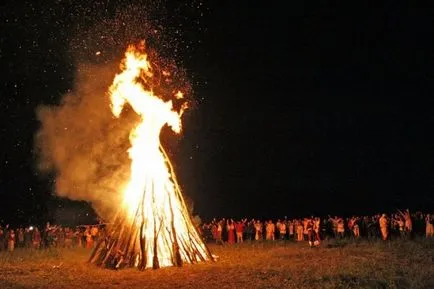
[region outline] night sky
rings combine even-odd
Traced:
[[[190,76],[197,105],[184,119],[184,134],[178,145],[174,160],[184,192],[194,201],[195,212],[204,218],[217,216],[234,217],[263,217],[304,216],[310,214],[365,214],[407,208],[414,210],[432,210],[434,206],[433,102],[434,82],[434,34],[430,10],[399,6],[372,7],[295,4],[255,4],[251,1],[210,1],[176,4],[160,1],[159,5],[166,8],[163,16],[153,12],[176,38],[177,50],[174,56]],[[129,1],[58,1],[34,4],[10,0],[0,6],[0,144],[0,223],[32,223],[55,218],[55,209],[66,207],[85,212],[85,204],[58,200],[53,189],[54,176],[44,175],[37,171],[34,149],[34,136],[40,125],[36,117],[36,108],[42,104],[57,104],[65,93],[73,88],[76,55],[80,54],[80,47],[70,48],[72,31],[85,29],[124,5]]]

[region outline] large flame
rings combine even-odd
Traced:
[[[122,209],[125,227],[132,226],[137,233],[136,237],[129,241],[132,247],[145,247],[136,250],[135,259],[136,266],[140,259],[145,260],[144,267],[155,267],[156,257],[160,267],[175,265],[174,257],[177,253],[184,262],[191,263],[197,260],[205,260],[209,258],[209,252],[193,225],[178,185],[171,163],[159,140],[161,130],[166,124],[176,133],[181,133],[181,118],[185,105],[177,112],[173,107],[172,101],[165,102],[152,91],[147,89],[147,83],[153,76],[152,67],[147,55],[143,49],[130,45],[125,54],[125,58],[121,65],[121,72],[115,76],[114,82],[109,89],[113,116],[119,117],[127,102],[140,117],[140,123],[131,131],[130,138],[131,146],[128,152],[131,159],[131,176],[129,182],[123,189],[123,200]],[[182,91],[176,91],[173,95],[173,100],[183,98]]]

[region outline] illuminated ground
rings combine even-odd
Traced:
[[[149,270],[141,272],[134,269],[115,271],[101,269],[85,264],[89,251],[83,250],[58,250],[35,252],[27,250],[16,251],[12,257],[6,253],[0,253],[0,288],[75,288],[79,289],[94,288],[211,288],[381,288],[434,288],[434,240],[375,242],[348,242],[323,244],[322,248],[309,249],[305,243],[301,244],[286,242],[244,244],[240,246],[221,246],[211,245],[211,250],[220,257],[219,262],[176,268],[166,268],[158,270]]]

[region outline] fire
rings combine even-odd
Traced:
[[[151,66],[147,59],[147,55],[136,50],[134,46],[130,46],[125,55],[125,61],[123,67],[123,72],[116,76],[112,85],[109,89],[112,107],[112,111],[115,116],[119,117],[124,105],[128,102],[142,120],[130,134],[131,147],[129,150],[129,155],[132,161],[131,172],[131,178],[124,192],[124,206],[127,210],[129,217],[132,218],[136,213],[137,205],[141,200],[144,191],[146,196],[156,198],[155,203],[150,199],[143,200],[146,212],[154,210],[150,205],[154,203],[162,207],[158,208],[168,213],[169,208],[164,200],[166,196],[165,187],[173,187],[168,169],[166,165],[166,160],[164,155],[160,150],[160,146],[159,137],[162,127],[166,124],[170,126],[174,132],[180,133],[181,129],[181,115],[173,109],[172,101],[165,102],[155,95],[150,91],[145,90],[142,84],[136,80],[141,78],[142,74],[152,78]],[[147,186],[149,181],[160,188],[155,190]],[[156,191],[157,193],[147,193],[150,191]]]
[[[113,83],[109,89],[112,113],[115,117],[119,118],[126,103],[139,115],[141,120],[130,134],[130,140],[131,146],[128,152],[131,159],[131,174],[130,179],[123,189],[123,201],[121,210],[112,233],[112,239],[106,246],[106,251],[101,247],[96,249],[91,261],[98,263],[103,263],[109,259],[119,259],[119,263],[126,263],[143,268],[154,268],[177,265],[184,263],[193,263],[210,259],[211,255],[192,222],[185,204],[170,161],[159,139],[161,130],[166,124],[176,133],[181,133],[181,115],[188,106],[184,105],[177,112],[174,108],[171,100],[165,102],[151,90],[146,89],[147,84],[154,75],[151,63],[142,47],[130,46],[125,53],[125,57],[121,65],[121,72],[115,76]],[[172,96],[176,99],[183,97],[183,93],[179,90]]]

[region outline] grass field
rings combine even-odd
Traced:
[[[400,240],[387,242],[377,241],[373,242],[337,241],[324,242],[320,248],[309,248],[306,243],[283,242],[263,243],[247,243],[231,246],[210,245],[212,252],[220,257],[218,262],[190,265],[179,268],[167,268],[141,271],[130,269],[115,271],[97,268],[86,263],[89,251],[82,249],[65,250],[67,249],[34,251],[25,249],[16,250],[12,255],[6,252],[0,253],[0,288],[74,288],[78,289],[121,288],[220,288],[341,288],[407,288],[430,289],[434,288],[434,240],[422,240],[404,241]]]

